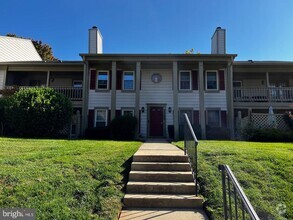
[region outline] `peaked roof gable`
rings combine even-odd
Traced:
[[[31,40],[27,39],[18,38],[14,37],[0,36],[0,62],[8,62],[29,61],[42,61],[42,59],[36,50]]]

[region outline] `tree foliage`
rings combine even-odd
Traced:
[[[30,38],[26,38],[18,36],[15,34],[7,33],[6,36],[20,38],[26,39],[30,39],[35,47],[37,51],[43,60],[44,61],[54,61],[58,60],[58,59],[54,57],[52,49],[48,44],[46,44],[39,40],[35,40]]]
[[[53,90],[55,89],[44,87],[35,87],[33,88],[29,88],[21,89],[12,96],[8,97],[8,101],[6,105],[5,116],[5,121],[7,121],[7,124],[16,135],[26,137],[51,137],[57,135],[60,129],[61,129],[69,123],[73,112],[71,103],[69,99],[63,95]]]

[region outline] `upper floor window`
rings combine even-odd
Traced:
[[[179,90],[191,90],[191,71],[180,71],[179,76]]]
[[[134,72],[132,71],[124,71],[123,76],[123,90],[134,90]]]
[[[216,71],[206,71],[206,90],[218,90],[218,72]]]
[[[98,71],[97,78],[97,89],[104,90],[110,89],[109,88],[109,72],[107,71]]]
[[[107,117],[108,119],[107,115],[108,113],[107,109],[96,109],[95,112],[95,127],[103,127],[107,126]]]

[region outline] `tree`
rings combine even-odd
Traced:
[[[186,54],[194,54],[194,49],[192,47],[190,50],[186,50],[185,53]]]
[[[73,111],[71,101],[63,95],[53,90],[55,89],[45,87],[21,89],[13,95],[8,98],[8,102],[3,103],[6,105],[5,112],[5,120],[12,131],[17,135],[24,137],[53,137],[70,122]]]
[[[54,61],[58,60],[58,59],[54,57],[52,49],[48,44],[44,44],[42,41],[36,40],[30,38],[26,38],[18,36],[15,34],[9,33],[5,36],[20,38],[27,39],[31,40],[37,51],[43,60],[44,61]]]

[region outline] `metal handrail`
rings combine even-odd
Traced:
[[[230,183],[232,183],[232,185],[234,193],[235,219],[238,219],[238,205],[237,196],[240,198],[241,206],[240,208],[242,212],[242,219],[245,219],[245,210],[246,210],[252,220],[260,220],[260,219],[254,209],[250,202],[246,196],[239,183],[228,165],[219,165],[219,169],[222,173],[222,182],[223,198],[223,202],[224,214],[225,220],[228,220],[230,215],[230,219],[232,219],[232,205],[231,196],[232,192],[231,188]],[[229,208],[228,210],[227,192],[227,188],[228,186],[229,202]],[[226,186],[226,179],[228,184]],[[228,213],[229,210],[229,215]]]
[[[188,155],[189,161],[190,165],[191,163],[192,173],[194,178],[196,189],[196,197],[198,194],[198,189],[197,176],[198,172],[197,159],[197,149],[198,141],[191,124],[187,114],[186,113],[184,114],[185,120],[184,139],[184,154],[187,155]]]

